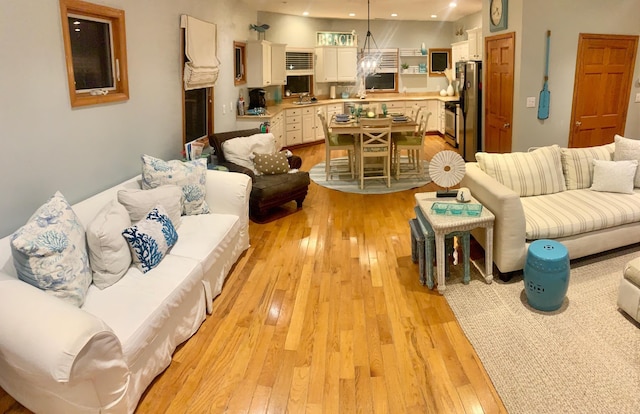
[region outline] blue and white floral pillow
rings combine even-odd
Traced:
[[[134,225],[124,230],[122,234],[128,243],[132,254],[133,262],[142,273],[145,273],[157,266],[162,260],[168,251],[177,241],[178,235],[173,225],[164,208],[160,204],[151,210],[143,220],[141,220]]]
[[[183,215],[190,215],[205,214],[210,212],[209,207],[205,200],[206,189],[205,186],[206,182],[207,160],[203,158],[197,160],[184,162],[177,160],[166,161],[147,155],[142,155],[142,189],[151,189],[168,184],[178,185],[182,188],[183,198]]]
[[[38,208],[28,222],[11,236],[11,245],[13,261],[19,278],[30,284],[79,307],[84,303],[86,293],[92,280],[92,272],[89,265],[84,229],[68,202],[60,192],[56,192],[45,204]]]

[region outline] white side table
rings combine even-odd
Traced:
[[[415,193],[416,203],[421,209],[425,217],[433,229],[435,234],[437,269],[437,288],[440,293],[444,292],[446,288],[445,283],[445,235],[457,231],[467,231],[477,228],[485,227],[486,235],[485,264],[485,271],[484,278],[487,283],[491,283],[493,279],[493,229],[495,218],[492,212],[483,206],[482,213],[478,216],[446,215],[436,214],[431,208],[434,202],[449,203],[458,203],[454,198],[440,198],[436,197],[436,192]],[[471,202],[481,204],[476,199],[472,197]]]

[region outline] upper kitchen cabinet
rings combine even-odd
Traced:
[[[468,41],[459,41],[461,42],[452,43],[452,63],[454,66],[456,62],[469,60],[469,50]]]
[[[316,59],[316,82],[355,82],[357,74],[357,47],[328,46],[315,47]]]
[[[284,85],[286,80],[285,63],[285,45],[281,44],[273,44],[269,41],[262,40],[258,41],[248,41],[246,46],[247,60],[247,68],[246,72],[247,86],[251,88],[275,85]]]
[[[271,77],[272,85],[286,85],[286,44],[279,44],[271,43]]]
[[[468,55],[470,60],[483,60],[483,42],[482,27],[467,30],[468,38]]]

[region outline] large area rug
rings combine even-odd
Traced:
[[[497,280],[488,286],[476,272],[469,285],[463,285],[460,280],[453,280],[447,284],[445,296],[470,342],[474,347],[509,413],[640,413],[640,326],[616,308],[618,286],[625,263],[640,254],[640,246],[625,249],[572,262],[569,289],[563,305],[558,311],[547,313],[537,311],[527,305],[522,276],[516,276],[508,284]]]
[[[351,179],[351,175],[348,171],[348,165],[346,157],[332,159],[333,166],[337,173],[333,173],[329,181],[326,180],[325,167],[325,163],[322,162],[312,167],[309,173],[311,179],[317,184],[327,188],[344,192],[362,194],[384,194],[402,191],[423,186],[431,182],[431,180],[428,175],[428,162],[423,160],[423,173],[421,176],[415,175],[401,176],[399,179],[391,178],[391,187],[387,188],[385,179],[379,179],[365,180],[364,189],[360,189],[358,179]],[[400,161],[407,162],[404,158]]]

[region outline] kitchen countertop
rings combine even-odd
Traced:
[[[308,104],[299,105],[294,103],[297,98],[293,99],[287,99],[280,104],[276,104],[270,103],[267,107],[266,115],[249,115],[237,116],[236,119],[241,120],[268,120],[275,116],[279,113],[286,109],[332,104],[342,104],[351,102],[355,103],[376,102],[405,101],[412,101],[435,100],[446,102],[457,101],[461,98],[458,96],[441,96],[437,93],[429,94],[418,94],[390,93],[386,94],[372,94],[363,99],[355,98],[357,97],[344,99],[340,98],[332,99],[324,97]]]

